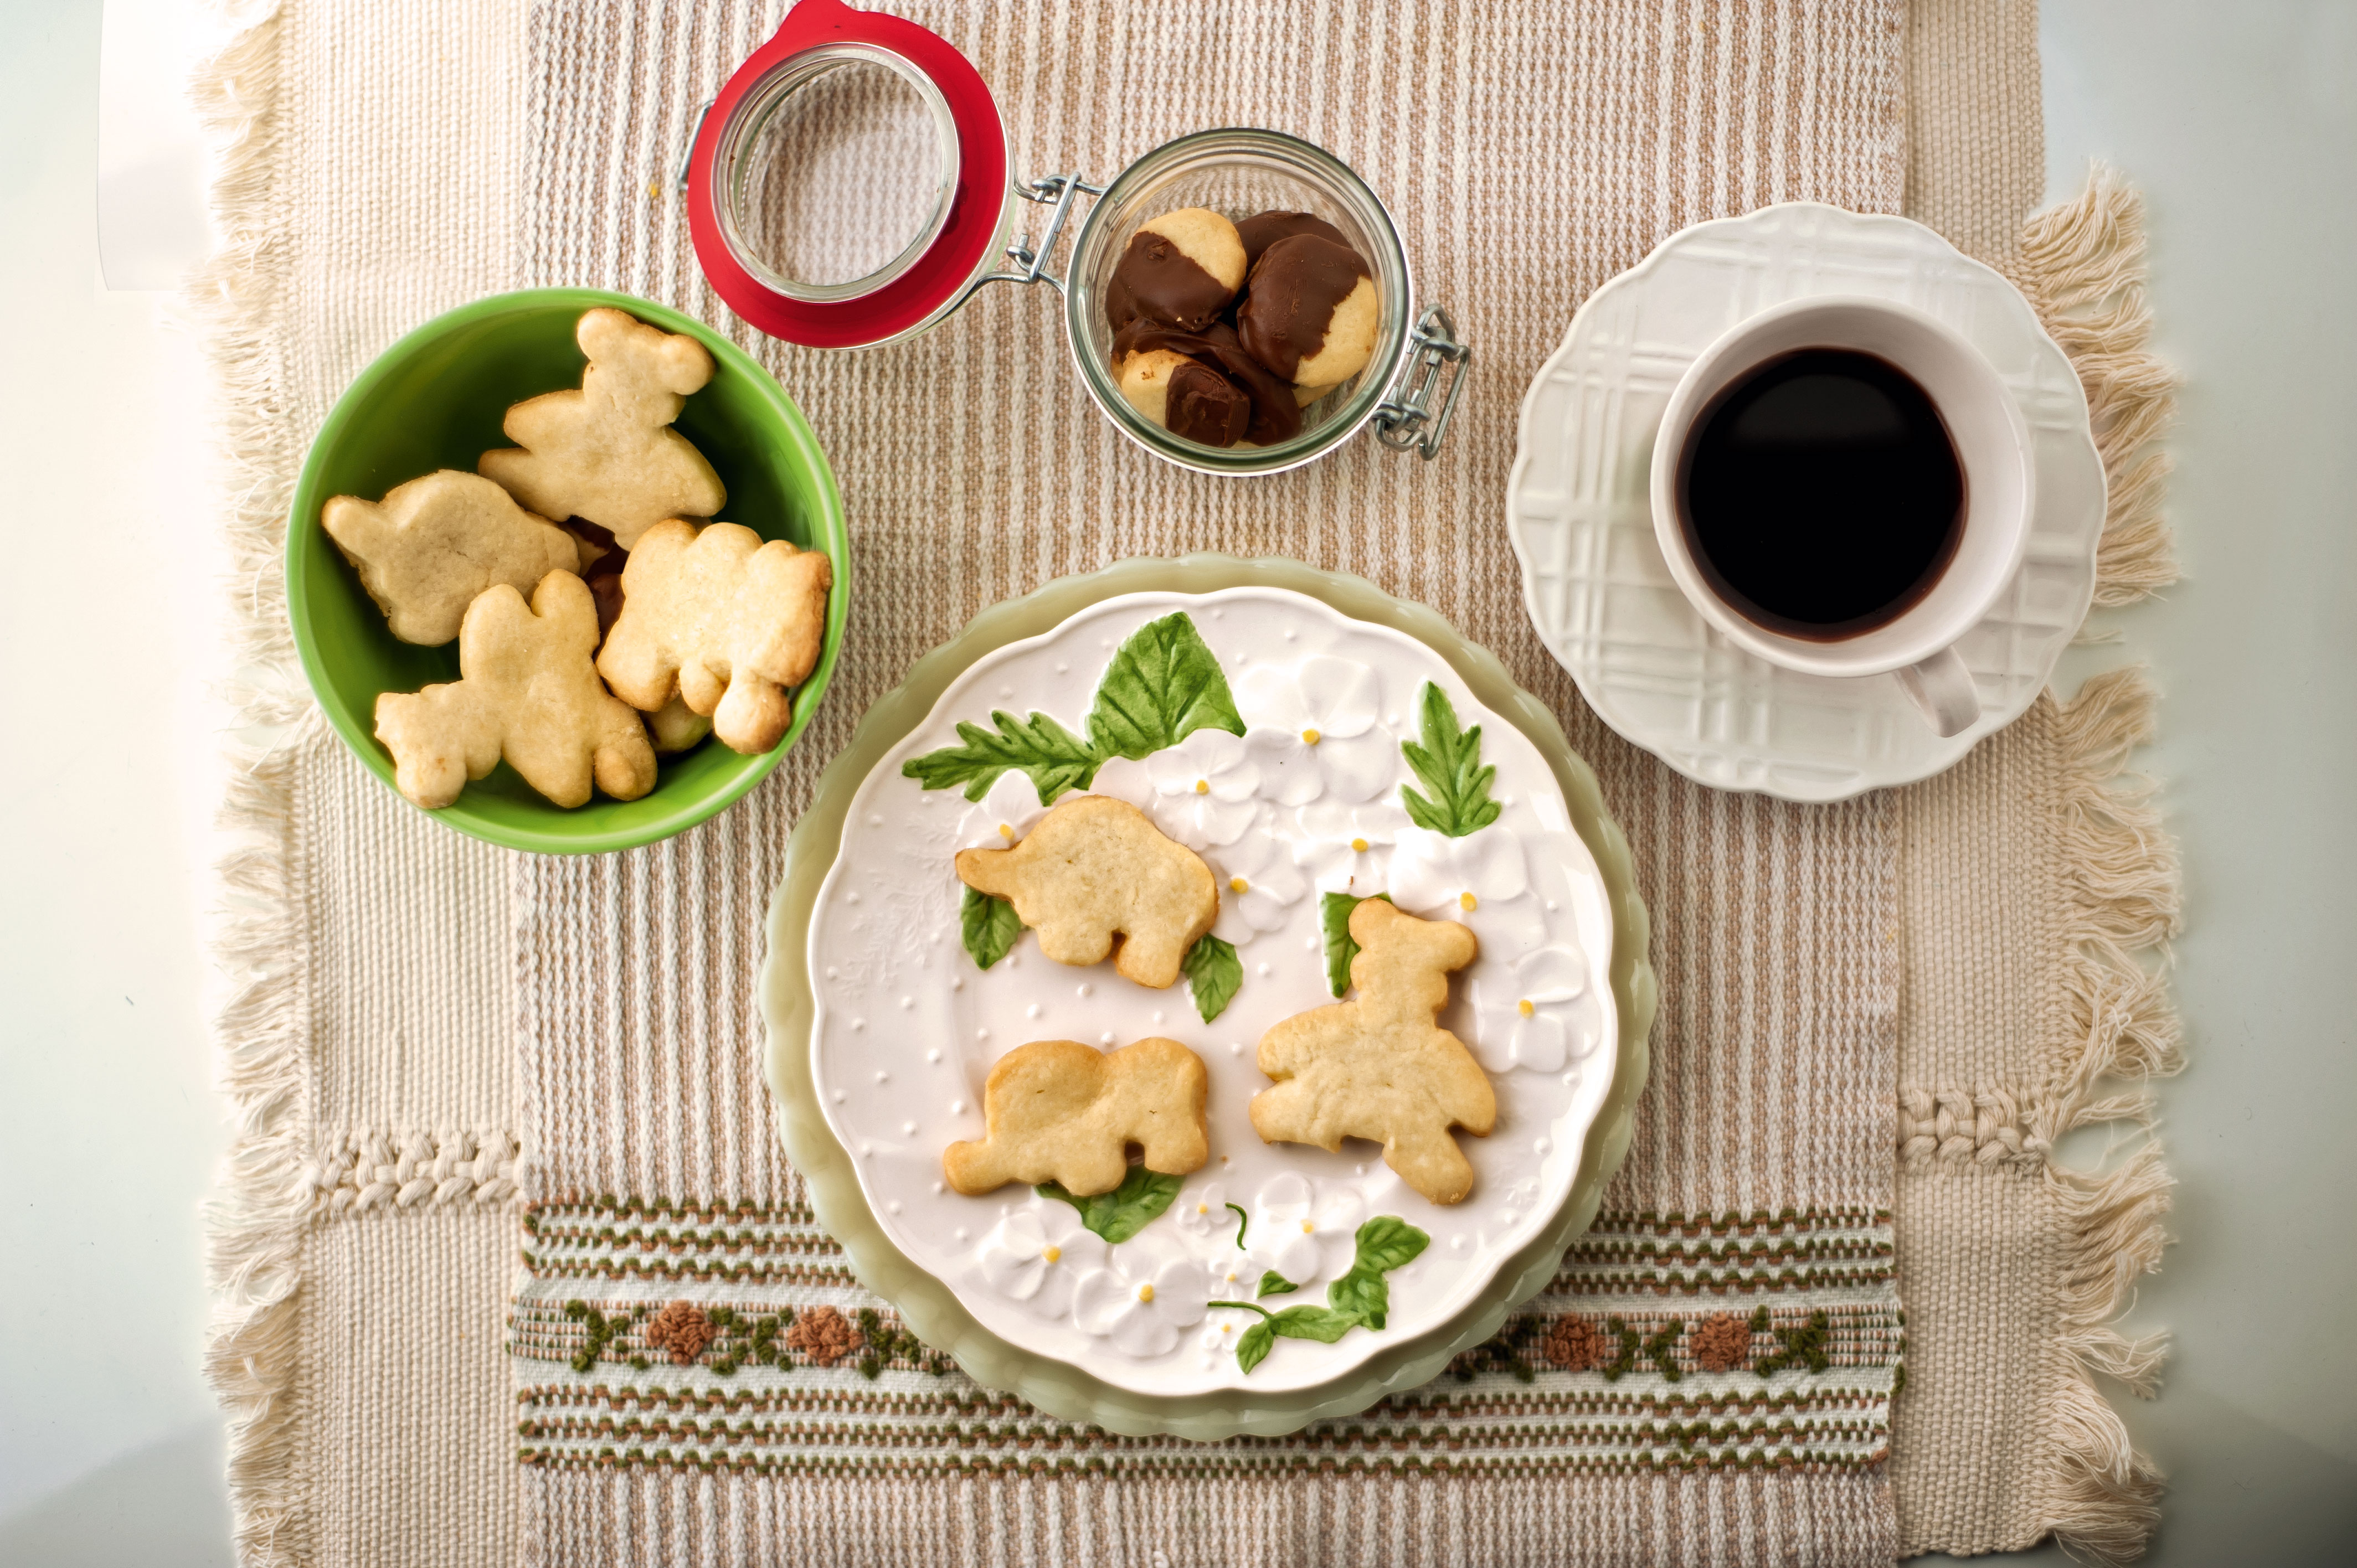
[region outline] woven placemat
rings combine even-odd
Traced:
[[[538,133],[519,282],[593,284],[662,299],[734,328],[805,408],[845,484],[859,596],[831,702],[777,774],[722,822],[626,856],[518,863],[525,1125],[537,1169],[515,1333],[528,1540],[546,1562],[608,1562],[639,1541],[669,1561],[928,1562],[963,1541],[1046,1562],[1088,1562],[1092,1542],[1126,1541],[1180,1562],[1293,1561],[1678,1561],[1721,1549],[1739,1560],[1887,1561],[1897,1542],[1882,1462],[1900,1336],[1889,1215],[1897,976],[1888,802],[1812,810],[1701,789],[1604,730],[1534,639],[1496,507],[1513,456],[1515,403],[1579,298],[1683,225],[1787,196],[1890,211],[1901,197],[1900,5],[1893,1],[1709,15],[1577,4],[1539,14],[1361,3],[1308,24],[1294,6],[1082,7],[1057,18],[986,5],[909,6],[999,85],[1017,169],[1111,172],[1149,147],[1203,125],[1259,123],[1307,137],[1366,172],[1396,214],[1422,297],[1445,304],[1481,357],[1445,450],[1427,465],[1363,441],[1307,471],[1225,484],[1158,465],[1103,422],[1067,369],[1054,296],[997,290],[920,341],[873,355],[790,350],[736,325],[694,267],[682,205],[647,182],[673,163],[697,106],[776,25],[777,7],[740,0],[634,15],[559,5],[535,12],[530,62]],[[762,1067],[754,975],[785,838],[814,780],[867,705],[976,610],[1066,573],[1202,547],[1344,569],[1438,609],[1561,716],[1628,833],[1657,930],[1663,1001],[1631,1156],[1587,1243],[1499,1339],[1429,1388],[1282,1440],[1128,1440],[1049,1420],[939,1365],[851,1275],[780,1154]],[[653,1313],[676,1297],[737,1322],[683,1367],[645,1343]],[[861,1325],[871,1352],[833,1359],[757,1334],[831,1306]]]
[[[216,1240],[222,1307],[211,1360],[233,1421],[232,1486],[244,1552],[262,1561],[801,1560],[820,1541],[855,1561],[981,1554],[1051,1561],[1231,1560],[1247,1544],[1305,1561],[1883,1560],[1898,1549],[2055,1523],[2037,1481],[1938,1425],[1918,1467],[1925,1498],[1965,1498],[1924,1536],[1883,1480],[1899,1338],[1892,1286],[1893,1112],[1920,955],[1907,922],[1964,918],[1908,895],[1926,861],[1905,793],[1813,811],[1687,787],[1599,730],[1522,621],[1498,513],[1518,391],[1586,293],[1683,223],[1792,195],[1889,211],[1936,184],[1901,134],[1902,98],[1925,70],[1894,5],[1564,7],[1544,16],[1369,5],[1310,12],[913,9],[972,56],[1006,102],[1021,167],[1109,170],[1169,134],[1233,118],[1294,128],[1354,162],[1394,204],[1426,295],[1450,305],[1484,359],[1449,449],[1429,467],[1361,444],[1303,474],[1258,488],[1186,479],[1118,446],[1069,376],[1048,299],[996,292],[927,338],[885,355],[773,360],[828,444],[861,538],[852,671],[789,768],[721,822],[662,849],[589,864],[508,858],[442,831],[377,787],[323,730],[292,673],[272,554],[301,450],[350,375],[408,325],[479,292],[543,281],[611,284],[726,319],[701,292],[664,183],[693,106],[775,23],[760,7],[481,9],[398,0],[361,13],[289,7],[247,32],[209,78],[216,121],[236,136],[221,199],[231,245],[202,291],[223,386],[259,726],[230,809],[252,843],[230,866],[228,1082],[243,1123]],[[638,1380],[608,1437],[539,1391],[579,1382],[588,1302],[675,1293],[748,1307],[860,1298],[830,1266],[769,1133],[750,985],[762,908],[800,793],[868,698],[983,604],[1119,554],[1200,548],[1279,553],[1365,575],[1450,617],[1561,713],[1639,846],[1666,987],[1653,1092],[1599,1235],[1518,1328],[1439,1390],[1472,1462],[1458,1467],[1429,1432],[1363,1430],[1271,1447],[1268,1477],[1127,1453],[1092,1475],[1084,1436],[1049,1434],[898,1348],[895,1364],[631,1369],[630,1325],[611,1315],[596,1378]],[[1745,1460],[1744,1412],[1669,1411],[1719,1296],[1686,1287],[1731,1263],[1766,1256],[1742,1299],[1817,1351],[1799,1415],[1840,1440],[1787,1467]],[[814,1430],[880,1431],[857,1401],[909,1388],[960,1426],[890,1479],[851,1478]],[[2050,721],[2021,764],[2085,789],[2042,797],[2049,820],[2087,821],[2123,703],[2098,725]],[[2055,937],[1974,1004],[2023,1018],[2068,995],[2087,925],[2057,918]],[[1276,29],[1309,29],[1320,66],[1275,91],[1244,65]],[[1568,1348],[1617,1316],[1657,1345],[1611,1380]],[[564,1283],[539,1236],[570,1224],[611,1251],[608,1279]],[[518,1318],[507,1333],[520,1186],[536,1195]],[[1992,1380],[1958,1344],[1949,1395],[1963,1407]],[[680,1462],[688,1430],[699,1447],[818,1464]],[[697,1265],[697,1282],[648,1291],[647,1258]],[[2073,1262],[2061,1251],[2027,1288],[2059,1301]],[[1973,1300],[1970,1260],[1933,1272]],[[1769,919],[1797,897],[1823,917]]]

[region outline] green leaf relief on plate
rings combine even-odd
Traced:
[[[1144,625],[1117,649],[1099,684],[1086,727],[1097,757],[1121,757],[1137,759],[1174,745],[1198,728],[1213,727],[1241,736],[1245,731],[1219,661],[1185,612],[1177,612]]]
[[[1353,1268],[1329,1286],[1328,1306],[1295,1305],[1275,1313],[1246,1302],[1213,1301],[1208,1306],[1256,1313],[1260,1318],[1238,1340],[1236,1353],[1240,1369],[1248,1374],[1269,1354],[1279,1337],[1334,1343],[1355,1326],[1379,1331],[1385,1327],[1389,1293],[1383,1274],[1415,1259],[1429,1244],[1428,1235],[1396,1216],[1380,1216],[1364,1222],[1357,1232]],[[1255,1294],[1260,1297],[1297,1289],[1272,1272],[1265,1273]]]
[[[1198,728],[1215,727],[1241,736],[1245,728],[1220,664],[1186,614],[1178,611],[1141,627],[1115,650],[1098,685],[1083,739],[1049,714],[1034,711],[1024,718],[998,709],[991,712],[992,728],[963,720],[955,726],[960,743],[903,762],[902,773],[926,789],[962,788],[967,800],[980,800],[1001,774],[1011,769],[1029,775],[1042,805],[1052,805],[1063,791],[1088,789],[1100,764],[1114,756],[1137,759],[1173,745]]]
[[[1184,1177],[1151,1171],[1141,1165],[1132,1167],[1121,1184],[1111,1192],[1079,1198],[1057,1183],[1042,1183],[1035,1189],[1043,1197],[1067,1203],[1079,1210],[1084,1227],[1109,1243],[1117,1244],[1128,1240],[1166,1210],[1182,1187]]]
[[[966,800],[980,800],[1003,772],[1013,769],[1028,773],[1043,805],[1050,804],[1065,790],[1087,788],[1101,759],[1086,744],[1050,715],[1036,712],[1022,720],[1005,711],[992,711],[995,732],[963,720],[955,726],[962,744],[904,761],[901,772],[927,789],[963,786]]]
[[[981,969],[988,970],[1016,944],[1025,928],[1009,901],[966,887],[961,908],[961,937],[966,950]]]
[[[1262,1317],[1241,1336],[1235,1350],[1241,1370],[1248,1374],[1268,1355],[1276,1337],[1291,1337],[1331,1344],[1363,1321],[1358,1315],[1307,1305],[1295,1306],[1275,1313],[1241,1302],[1213,1302],[1210,1305],[1254,1311]]]
[[[1379,1216],[1363,1223],[1356,1236],[1356,1253],[1352,1269],[1329,1287],[1329,1303],[1338,1309],[1359,1313],[1372,1329],[1383,1328],[1388,1309],[1388,1286],[1383,1275],[1418,1257],[1429,1243],[1428,1235],[1396,1217]]]
[[[1349,987],[1351,964],[1361,950],[1349,931],[1350,918],[1362,899],[1346,893],[1327,893],[1320,897],[1319,918],[1325,950],[1327,979],[1332,994],[1338,998],[1344,996]],[[1390,902],[1388,893],[1373,895]]]
[[[1404,785],[1401,791],[1405,810],[1416,826],[1463,838],[1496,821],[1502,808],[1488,795],[1496,768],[1480,764],[1480,726],[1461,731],[1450,701],[1437,684],[1426,682],[1421,707],[1422,743],[1402,742],[1403,754],[1429,794],[1428,798]]]
[[[1299,1286],[1285,1278],[1273,1270],[1264,1272],[1254,1292],[1255,1298],[1263,1298],[1274,1294],[1290,1294],[1298,1290]]]
[[[1188,979],[1189,991],[1203,1022],[1209,1025],[1222,1013],[1241,986],[1243,970],[1233,945],[1208,934],[1191,947],[1182,961],[1182,968]]]

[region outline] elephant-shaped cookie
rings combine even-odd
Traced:
[[[1218,891],[1211,870],[1200,855],[1167,837],[1136,808],[1114,797],[1091,795],[1071,798],[1050,810],[1020,843],[1006,850],[963,849],[956,856],[956,874],[970,888],[1011,901],[1020,920],[1038,933],[1042,952],[1056,962],[1080,966],[1094,964],[1114,951],[1116,972],[1143,986],[1166,989],[1178,980],[1186,953],[1211,928],[1219,911]]]
[[[1194,1051],[1168,1038],[1150,1037],[1109,1053],[1070,1040],[1036,1041],[1018,1047],[995,1063],[985,1089],[985,1139],[952,1144],[943,1154],[943,1169],[950,1185],[963,1195],[982,1196],[1009,1182],[1057,1182],[1076,1197],[1103,1194],[1119,1186],[1128,1171],[1127,1148],[1139,1145],[1146,1169],[1181,1176],[1200,1168],[1209,1156],[1204,1116],[1209,1075]]]

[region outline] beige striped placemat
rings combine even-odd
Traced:
[[[2074,1207],[2040,1140],[2091,1103],[2078,1077],[2022,1070],[2010,1122],[1990,1101],[1958,1162],[1952,1069],[1920,1052],[1925,995],[1964,996],[1961,1035],[2064,1047],[2156,1036],[2149,997],[2112,1007],[2086,953],[2149,937],[2115,897],[2120,816],[2096,793],[2138,711],[2116,699],[2038,714],[1962,769],[1941,813],[1893,794],[1817,812],[1691,789],[1599,731],[1522,622],[1497,515],[1518,391],[1587,292],[1682,223],[1791,195],[1964,217],[2003,236],[2013,186],[1976,183],[1991,123],[2036,155],[2018,9],[1918,5],[1907,50],[1895,5],[1289,8],[1320,68],[1277,87],[1242,63],[1270,22],[1255,9],[915,9],[974,57],[1006,103],[1021,167],[1109,171],[1165,135],[1231,117],[1297,129],[1353,161],[1397,209],[1421,285],[1480,342],[1482,367],[1450,450],[1427,467],[1366,444],[1267,489],[1187,480],[1117,446],[1071,381],[1047,299],[1000,290],[914,346],[818,362],[769,350],[837,464],[862,551],[850,672],[790,768],[720,822],[659,850],[588,864],[510,858],[443,832],[375,786],[324,731],[289,666],[274,550],[303,446],[350,376],[403,328],[481,291],[543,281],[611,283],[726,320],[699,287],[663,188],[690,108],[775,22],[739,5],[668,11],[394,0],[366,9],[286,5],[246,33],[205,82],[231,148],[219,206],[232,244],[200,287],[224,392],[239,600],[254,654],[221,954],[237,991],[222,1026],[227,1083],[242,1126],[215,1234],[221,1310],[210,1362],[231,1412],[240,1544],[250,1561],[797,1560],[823,1540],[845,1560],[1231,1561],[1246,1543],[1298,1561],[1882,1560],[1900,1549],[2033,1539],[2100,1488],[2050,1484],[2109,1439],[2100,1402],[2057,1422],[2036,1402],[2083,1380],[2108,1299],[2083,1266],[2122,1226],[2115,1188]],[[1340,565],[1442,609],[1561,712],[1637,843],[1668,993],[1640,1137],[1598,1230],[1506,1340],[1469,1358],[1415,1409],[1255,1451],[1097,1444],[1006,1407],[890,1335],[826,1369],[764,1318],[799,1302],[860,1306],[777,1155],[756,1072],[758,921],[797,800],[866,702],[983,604],[1122,553],[1210,547]],[[746,1309],[696,1367],[632,1366],[644,1329],[600,1305],[683,1296]],[[1727,1349],[1800,1355],[1790,1412],[1695,1410]],[[2026,885],[2053,894],[2011,968],[1968,969],[1949,936]],[[1950,1305],[1907,1326],[1910,1389],[1894,1414],[1893,1183],[1902,1277]],[[1997,1281],[1972,1233],[2044,1224],[2039,1266]],[[2021,865],[1941,858],[2001,811]],[[1785,1415],[1823,1441],[1789,1466],[1766,1462]],[[1993,1376],[1979,1343],[2027,1344],[2031,1376]],[[1701,1329],[1728,1306],[1763,1305],[1769,1335]],[[1938,1228],[1910,1218],[1917,1178],[1947,1182]],[[1925,139],[1926,91],[1966,79],[2013,91],[1948,95]],[[2044,275],[2117,249],[2065,235]],[[1893,1098],[1916,1161],[1894,1171]],[[519,1243],[528,1261],[514,1323],[505,1310]],[[883,1481],[840,1461],[916,1460]],[[2120,339],[2065,340],[2091,366]],[[1791,897],[1823,918],[1770,918]],[[1971,985],[1930,991],[1945,962]]]
[[[988,5],[909,6],[999,84],[1017,168],[1098,175],[1189,128],[1257,123],[1305,135],[1367,173],[1397,214],[1422,296],[1446,305],[1481,358],[1446,450],[1429,465],[1361,441],[1328,464],[1245,485],[1178,473],[1131,446],[1097,414],[1067,367],[1053,296],[996,290],[918,343],[863,356],[788,350],[734,323],[694,269],[680,203],[660,186],[699,104],[777,23],[778,6],[743,0],[645,13],[558,5],[535,12],[531,57],[538,143],[519,282],[597,284],[673,303],[733,330],[795,392],[845,482],[858,597],[835,688],[803,746],[728,818],[649,850],[599,860],[519,862],[521,1059],[536,1183],[514,1332],[529,1541],[544,1560],[924,1562],[974,1553],[1057,1563],[1159,1551],[1172,1562],[1234,1563],[1261,1549],[1299,1562],[1887,1561],[1898,1541],[1883,1467],[1899,1348],[1888,1144],[1899,972],[1888,798],[1816,811],[1695,787],[1604,730],[1534,637],[1499,515],[1520,394],[1580,297],[1684,224],[1790,197],[1893,211],[1902,193],[1899,5],[1697,8],[1572,5],[1542,12],[1440,5],[1006,8]],[[1348,570],[1441,610],[1562,715],[1630,835],[1656,926],[1663,998],[1652,1087],[1598,1231],[1497,1342],[1430,1388],[1288,1438],[1203,1444],[1117,1438],[1049,1420],[940,1366],[850,1274],[778,1151],[754,988],[768,902],[793,818],[864,708],[974,612],[1063,573],[1206,547]],[[648,1341],[655,1312],[687,1300],[724,1326],[686,1366]],[[839,1359],[786,1337],[830,1306],[863,1327],[864,1348]]]

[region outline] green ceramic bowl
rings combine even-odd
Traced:
[[[601,853],[651,843],[708,819],[750,789],[798,740],[825,692],[845,626],[852,581],[844,512],[833,473],[803,416],[767,371],[700,321],[645,300],[593,289],[545,289],[495,295],[453,310],[412,331],[380,356],[350,387],[325,422],[299,477],[289,521],[285,567],[293,632],[310,686],[333,725],[364,764],[392,788],[393,761],[372,733],[376,696],[459,678],[457,642],[430,650],[399,642],[319,522],[323,503],[339,493],[378,499],[397,484],[445,467],[471,472],[483,450],[510,445],[500,428],[509,405],[541,392],[578,385],[586,360],[573,336],[581,314],[605,305],[704,343],[717,367],[711,383],[689,399],[676,427],[709,458],[727,489],[726,520],[830,555],[834,575],[823,645],[814,673],[795,693],[791,724],[778,746],[762,756],[742,756],[711,741],[660,764],[656,788],[634,802],[598,796],[570,811],[544,800],[505,764],[467,787],[454,805],[428,814],[457,831],[508,848],[548,854]]]
[[[805,1179],[818,1220],[842,1245],[863,1284],[896,1305],[911,1328],[986,1387],[1014,1391],[1052,1415],[1131,1435],[1163,1434],[1200,1441],[1286,1434],[1316,1420],[1351,1415],[1387,1394],[1415,1389],[1439,1374],[1453,1356],[1494,1336],[1510,1312],[1546,1285],[1567,1246],[1592,1224],[1605,1183],[1624,1161],[1649,1064],[1649,1040],[1659,993],[1649,958],[1649,925],[1626,839],[1607,811],[1595,776],[1543,703],[1520,689],[1492,653],[1464,639],[1434,610],[1391,597],[1364,580],[1284,560],[1246,561],[1206,553],[1175,560],[1131,559],[1086,575],[1061,578],[982,612],[957,638],[917,661],[901,686],[869,708],[846,749],[828,766],[794,832],[770,908],[760,993],[768,1031],[767,1070],[790,1160]],[[1581,1161],[1567,1198],[1538,1236],[1501,1266],[1491,1288],[1446,1324],[1386,1348],[1331,1382],[1289,1391],[1157,1397],[1114,1387],[1058,1359],[1009,1343],[983,1326],[942,1283],[898,1251],[866,1204],[850,1157],[826,1123],[813,1080],[811,1030],[815,1009],[805,961],[816,892],[838,852],[853,795],[882,757],[920,724],[955,677],[996,648],[1048,631],[1087,607],[1120,594],[1157,590],[1204,593],[1253,585],[1304,593],[1349,616],[1415,636],[1445,659],[1484,706],[1515,725],[1545,757],[1565,797],[1572,825],[1596,859],[1613,914],[1614,942],[1607,974],[1620,1020],[1612,1085],[1583,1144]]]

